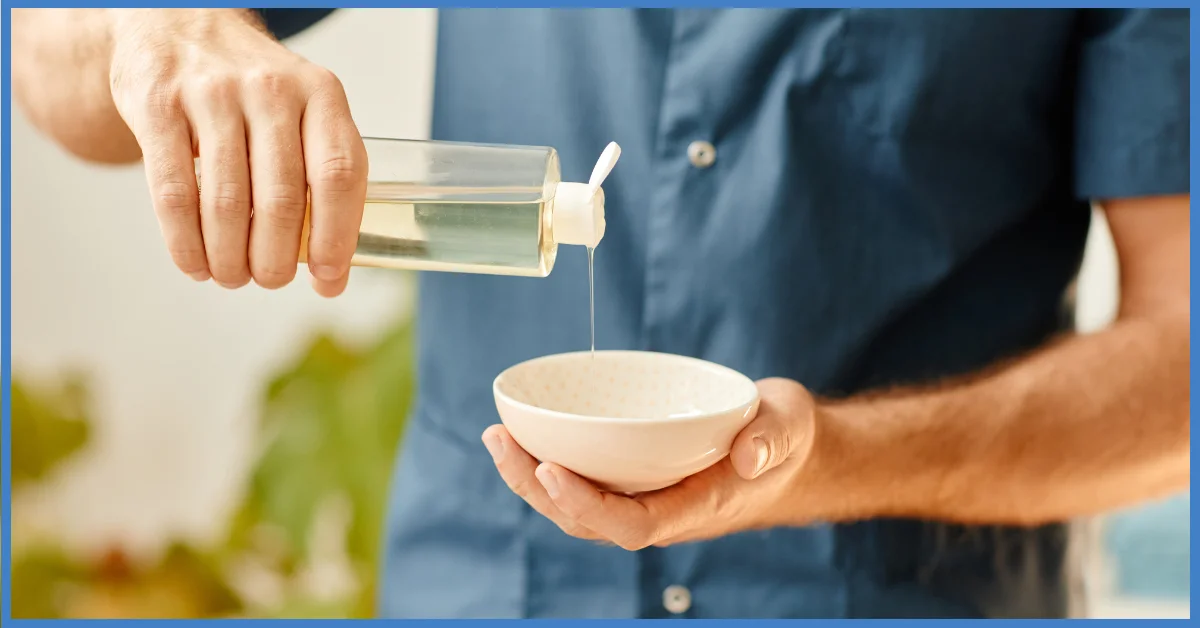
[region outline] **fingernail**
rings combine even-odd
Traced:
[[[499,463],[503,459],[504,447],[500,439],[495,434],[485,434],[483,437],[483,443],[492,457],[495,463]]]
[[[553,499],[557,499],[559,495],[559,488],[557,479],[549,468],[541,465],[535,472],[535,475],[546,491],[549,496]]]
[[[752,442],[755,454],[755,464],[754,477],[756,477],[764,471],[768,461],[769,455],[768,447],[765,441],[760,438],[754,438]]]
[[[343,273],[338,267],[327,265],[317,265],[311,267],[312,274],[319,279],[325,281],[333,281],[339,279]]]
[[[218,281],[218,285],[226,289],[232,290],[236,289],[240,287],[238,284]]]
[[[206,281],[210,278],[210,274],[206,271],[198,271],[189,274],[189,277],[195,281],[200,282]]]

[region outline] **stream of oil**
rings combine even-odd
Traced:
[[[591,368],[591,377],[593,389],[595,378],[595,319],[594,296],[594,247],[587,247],[588,259],[589,300],[590,328]]]

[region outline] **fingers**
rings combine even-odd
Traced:
[[[365,148],[351,117],[344,92],[340,84],[332,74],[324,73],[305,108],[301,128],[306,173],[311,192],[310,232],[308,246],[308,263],[317,291],[325,296],[334,296],[342,291],[355,248],[365,200],[368,167]]]
[[[341,294],[345,289],[348,284],[349,278],[349,273],[342,275],[339,279],[332,281],[323,281],[314,276],[310,276],[310,284],[313,290],[321,296],[328,298],[332,298]]]
[[[552,464],[542,464],[536,475],[558,509],[569,519],[623,548],[632,551],[655,545],[667,545],[693,539],[712,537],[741,525],[745,519],[747,482],[734,473],[726,460],[671,487],[633,497],[628,497],[598,490],[588,482],[563,467]]]
[[[200,222],[198,194],[193,157],[191,131],[183,110],[175,100],[159,97],[145,99],[145,109],[136,116],[136,123],[130,125],[141,148],[144,158],[148,185],[153,206],[169,253],[176,266],[195,281],[206,281],[210,276]]]
[[[279,288],[291,282],[297,271],[300,242],[307,202],[307,188],[300,127],[303,102],[290,83],[268,76],[255,79],[245,98],[253,210],[249,233],[248,267],[256,284],[269,289]]]
[[[744,479],[753,479],[780,465],[791,456],[805,457],[812,446],[814,402],[808,392],[801,386],[793,381],[780,379],[768,379],[758,383],[761,401],[756,416],[738,435],[732,444],[729,458],[737,474]]]
[[[533,509],[553,522],[569,535],[579,538],[594,540],[601,538],[572,519],[563,516],[534,474],[539,464],[515,442],[505,428],[500,425],[494,425],[485,430],[482,439],[492,456],[501,476],[512,491],[526,501]]]
[[[629,497],[601,491],[586,480],[559,465],[544,462],[532,472],[551,503],[547,506],[537,491],[525,484],[524,475],[534,463],[526,454],[518,469],[501,470],[512,488],[565,529],[582,528],[631,552],[647,547],[708,539],[738,531],[809,522],[810,516],[797,510],[796,479],[813,447],[816,408],[811,395],[800,383],[780,379],[759,381],[760,403],[757,415],[736,438],[729,457],[665,489]]]
[[[651,515],[643,505],[633,499],[598,490],[585,480],[558,465],[547,463],[539,466],[536,471],[537,480],[550,499],[553,507],[561,513],[560,517],[570,525],[582,527],[626,550],[634,551],[654,544],[659,536],[658,528]]]
[[[198,140],[201,182],[200,199],[200,215],[208,266],[214,280],[223,287],[236,288],[247,284],[251,279],[247,256],[250,222],[251,190],[245,126],[236,82],[224,79],[212,79],[200,82],[185,97],[185,104]]]
[[[279,288],[295,278],[310,189],[313,197],[308,255],[318,293],[332,297],[345,289],[350,261],[355,249],[366,190],[367,161],[365,148],[350,114],[344,90],[332,74],[300,58],[234,13],[180,14],[159,11],[134,19],[119,51],[114,51],[109,85],[115,106],[136,136],[147,164],[147,177],[163,233],[175,264],[198,281],[211,277],[227,288],[241,287],[252,279],[262,287]]]
[[[740,477],[747,479],[754,479],[781,463],[786,457],[791,447],[791,437],[788,426],[778,414],[760,411],[759,415],[737,435],[731,447],[730,458],[733,467]]]

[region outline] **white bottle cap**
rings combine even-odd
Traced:
[[[581,245],[593,248],[599,244],[605,233],[605,196],[601,185],[615,165],[620,155],[620,147],[615,143],[610,143],[600,157],[587,184],[566,182],[557,184],[554,195],[552,225],[555,242],[562,244]]]

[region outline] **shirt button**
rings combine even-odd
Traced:
[[[701,169],[710,167],[715,162],[716,154],[716,149],[712,144],[706,141],[694,141],[689,145],[687,150],[689,160],[693,166]]]
[[[679,585],[671,585],[666,588],[663,593],[663,604],[665,609],[673,614],[682,614],[688,611],[691,605],[691,596],[690,592],[686,587]]]

